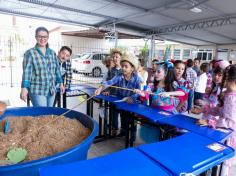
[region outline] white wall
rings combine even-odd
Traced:
[[[61,38],[61,43],[62,45],[66,45],[72,48],[74,54],[81,53],[90,52],[101,51],[105,51],[109,52],[109,49],[112,48],[113,44],[108,42],[107,40],[103,39],[96,39],[92,38],[80,37],[70,36],[62,35]]]

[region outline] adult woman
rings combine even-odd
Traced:
[[[53,106],[54,101],[56,92],[56,84],[60,84],[60,88],[62,93],[64,92],[64,88],[63,83],[61,76],[60,69],[57,57],[55,52],[49,48],[48,43],[49,34],[48,30],[44,27],[40,27],[36,29],[35,36],[37,43],[34,47],[26,51],[24,55],[23,66],[23,71],[22,82],[21,87],[22,87],[20,96],[22,100],[26,101],[28,93],[33,106]]]

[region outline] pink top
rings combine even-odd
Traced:
[[[225,93],[224,102],[224,106],[222,108],[219,121],[218,122],[217,126],[221,126],[234,129],[235,131],[236,127],[236,92],[232,92],[230,93]]]
[[[215,124],[216,127],[223,127],[230,128],[234,130],[236,129],[236,91],[233,92],[225,93],[224,98],[224,106],[222,107],[217,107],[210,109],[209,108],[209,113],[216,116],[220,116],[220,118],[214,122],[209,122]],[[227,144],[236,149],[236,132],[234,131],[231,138],[227,141]]]

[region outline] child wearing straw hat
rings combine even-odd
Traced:
[[[95,95],[99,95],[104,88],[114,85],[115,86],[125,88],[123,89],[117,89],[116,92],[116,96],[122,98],[127,97],[126,100],[126,102],[131,103],[135,102],[137,98],[139,95],[133,92],[132,90],[141,88],[140,86],[142,81],[136,72],[138,68],[138,61],[137,59],[133,57],[128,55],[124,55],[121,60],[122,73],[116,76],[112,79],[108,81],[103,82],[102,86],[101,86],[95,91]],[[124,117],[125,119],[125,114],[123,113],[121,113],[121,134],[124,134],[124,130],[126,125],[125,122]]]
[[[125,55],[121,60],[122,73],[116,76],[112,79],[108,81],[103,82],[102,84],[95,92],[96,95],[99,95],[103,89],[112,85],[129,89],[140,89],[141,80],[137,74],[136,72],[138,68],[138,60],[134,58],[131,56]],[[122,98],[127,97],[127,102],[131,103],[135,101],[137,99],[138,95],[133,92],[134,91],[122,89],[117,89],[116,93],[118,93],[115,95]]]

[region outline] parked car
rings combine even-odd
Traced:
[[[108,55],[107,53],[88,53],[84,54],[80,57],[72,59],[72,69],[80,73],[92,74],[94,77],[98,77],[105,73],[106,73],[107,70],[105,66],[102,62]]]

